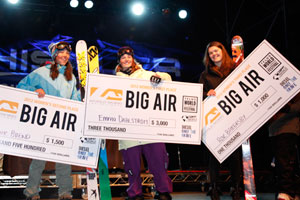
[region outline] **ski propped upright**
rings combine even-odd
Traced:
[[[100,155],[98,167],[99,177],[99,178],[100,200],[111,200],[112,198],[110,184],[109,177],[109,173],[107,159],[106,145],[106,141],[105,139],[101,139],[100,146]],[[99,67],[99,61],[98,50],[96,46],[92,46],[88,48],[88,53],[89,69],[90,73],[96,73],[98,74],[100,72]]]
[[[86,42],[83,40],[79,40],[76,44],[76,57],[78,72],[79,79],[81,87],[81,92],[82,90],[85,94],[86,78],[88,70],[88,63],[87,46]],[[83,197],[84,199],[93,200],[100,200],[99,195],[97,180],[97,174],[95,169],[90,168],[86,168],[87,191],[87,198],[84,194]],[[82,101],[84,96],[83,94],[82,99]]]
[[[92,46],[90,47],[89,47],[88,51],[88,55],[89,71],[90,73],[94,73],[98,74],[100,72],[99,67],[99,55],[98,57],[99,52],[97,47],[96,46]]]
[[[244,48],[243,39],[239,36],[237,35],[233,37],[231,43],[232,54],[233,60],[236,64],[237,67],[244,59]]]
[[[76,59],[77,63],[78,73],[80,84],[82,88],[85,88],[86,82],[86,78],[88,70],[87,50],[87,45],[85,41],[83,40],[79,40],[76,44]]]
[[[257,200],[255,183],[254,176],[253,164],[252,159],[250,143],[250,139],[249,139],[243,143],[242,146],[243,167],[243,178],[245,194],[245,200]],[[243,39],[239,36],[237,35],[232,38],[231,45],[233,61],[235,62],[237,66],[244,60],[244,48]]]

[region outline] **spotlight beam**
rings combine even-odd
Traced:
[[[145,9],[143,4],[141,3],[136,3],[132,5],[131,9],[133,14],[139,16],[143,14],[144,13],[144,9]]]
[[[92,3],[94,2],[90,0],[86,0],[84,4],[87,9],[88,9],[92,8],[94,3]]]

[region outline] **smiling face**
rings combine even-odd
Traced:
[[[70,52],[65,49],[61,51],[58,51],[58,53],[55,59],[55,62],[63,66],[65,66],[69,60],[70,56]]]
[[[223,56],[222,51],[222,49],[216,46],[212,46],[208,48],[208,54],[210,58],[214,63],[215,65],[220,66],[221,66]]]
[[[131,55],[125,54],[124,55],[120,57],[120,65],[122,68],[122,70],[125,70],[132,66],[133,62],[133,57]]]

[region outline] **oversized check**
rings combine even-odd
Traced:
[[[202,93],[203,93],[202,84],[184,83],[179,82],[163,81],[156,86],[151,84],[149,80],[135,79],[110,75],[93,74],[89,74],[87,78],[85,104],[86,103],[84,133],[85,136],[97,136],[102,138],[111,139],[136,140],[173,143],[200,144],[201,139]]]
[[[274,48],[265,40],[216,88],[216,96],[206,98],[204,102],[204,108],[203,142],[220,162],[223,161],[269,119],[293,97],[300,91],[300,72]]]
[[[64,163],[74,165],[96,168],[99,154],[99,139],[83,137],[82,133],[84,106],[83,102],[74,101],[47,95],[43,98],[38,98],[36,93],[28,91],[0,85],[0,119],[1,123],[0,130],[0,152],[6,154],[42,160]]]

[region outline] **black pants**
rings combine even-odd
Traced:
[[[232,186],[241,185],[242,169],[242,150],[240,146],[239,148],[230,155],[222,164],[228,165],[228,167],[231,173],[232,181]],[[218,160],[214,157],[214,155],[210,153],[209,166],[209,172],[210,180],[211,184],[216,184],[218,181],[219,177],[219,173],[221,165]]]
[[[297,151],[298,136],[292,133],[285,133],[279,135],[272,138],[272,145],[274,149],[275,159],[276,173],[278,177],[278,193],[286,193],[292,195],[296,194],[300,195],[300,179],[297,173],[299,169],[299,165],[297,157],[298,156]]]

